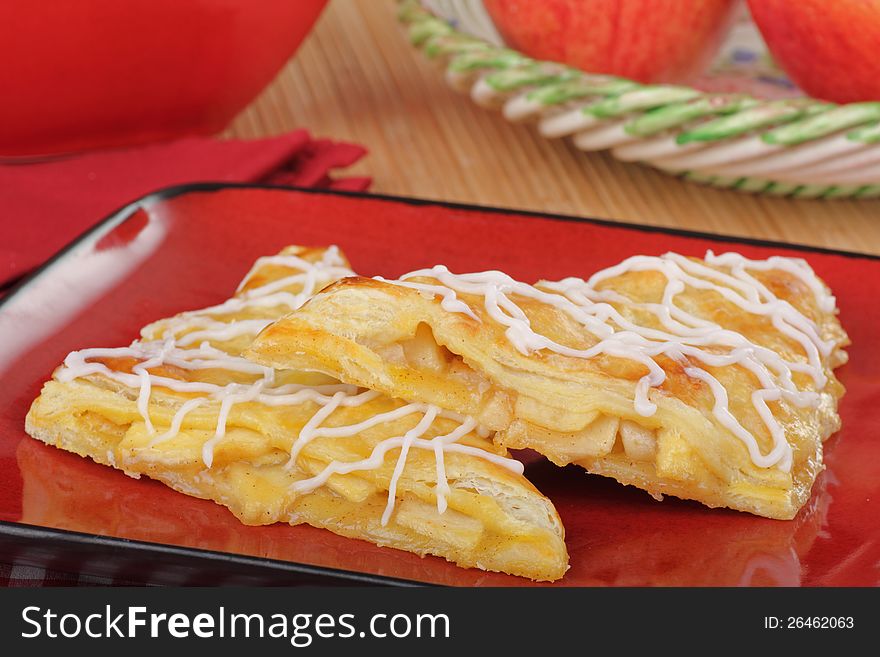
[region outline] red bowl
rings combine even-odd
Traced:
[[[269,83],[307,35],[327,0],[124,0],[56,0],[50,4],[24,0],[0,1],[0,91],[0,156],[34,156],[72,152],[101,147],[128,145],[192,134],[210,134],[219,131]]]

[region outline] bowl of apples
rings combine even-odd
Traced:
[[[754,25],[743,2],[730,0],[400,0],[399,15],[413,44],[442,64],[447,82],[479,105],[499,112],[507,121],[532,123],[543,137],[568,139],[583,151],[609,150],[619,160],[643,163],[688,180],[747,192],[804,198],[880,198],[880,60],[871,56],[880,50],[880,0],[749,0]]]

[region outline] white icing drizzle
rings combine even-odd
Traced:
[[[259,270],[266,266],[274,265],[302,272],[308,272],[316,269],[337,268],[343,269],[347,272],[346,276],[353,275],[341,255],[337,245],[331,245],[325,251],[318,264],[292,254],[282,254],[259,257],[239,284],[236,290],[237,294],[242,290]]]
[[[710,251],[705,255],[705,264],[671,252],[659,257],[637,256],[593,275],[588,281],[571,278],[534,287],[498,271],[454,275],[443,265],[408,273],[392,283],[442,295],[442,308],[474,317],[474,310],[456,294],[480,295],[484,310],[491,319],[506,327],[505,334],[512,345],[525,356],[545,349],[567,357],[589,359],[604,354],[637,362],[649,370],[636,384],[633,409],[642,416],[652,416],[658,408],[650,398],[652,389],[662,385],[668,376],[656,359],[662,354],[684,365],[687,376],[706,382],[715,399],[712,412],[717,421],[744,443],[755,466],[776,467],[787,473],[791,469],[792,449],[767,403],[783,399],[801,408],[819,405],[819,393],[800,389],[793,381],[794,371],[808,374],[820,392],[827,382],[822,359],[834,350],[834,342],[821,340],[816,324],[761,284],[748,271],[781,270],[794,276],[808,286],[822,312],[833,312],[836,302],[805,261],[775,256],[765,260],[751,260],[735,253],[716,255]],[[774,351],[751,342],[741,334],[694,315],[677,306],[674,299],[688,287],[716,292],[745,312],[768,318],[776,329],[802,347],[808,362],[788,362]],[[752,395],[752,404],[772,438],[773,448],[763,455],[757,440],[730,411],[726,389],[708,370],[693,365],[694,360],[713,368],[737,365],[753,373],[762,387]],[[599,340],[588,349],[577,349],[560,344],[533,329],[527,316],[511,297],[515,295],[548,304],[564,312]],[[632,303],[616,292],[595,289],[605,280],[633,271],[656,271],[664,275],[667,281],[661,303]],[[609,302],[622,301],[656,315],[663,329],[640,326],[622,316]],[[433,279],[437,284],[409,280],[415,278]]]
[[[415,440],[423,435],[433,423],[437,416],[439,408],[435,406],[429,406],[425,411],[423,416],[416,426],[405,433],[401,439],[401,446],[399,455],[389,483],[388,500],[381,519],[382,525],[386,525],[390,518],[396,497],[397,484],[405,466],[409,450]],[[441,503],[441,498],[439,493],[436,497],[439,511]],[[442,503],[446,504],[445,495]]]
[[[255,335],[282,315],[276,313],[270,318],[239,320],[228,322],[214,320],[212,316],[236,313],[255,308],[284,308],[288,311],[296,310],[318,291],[333,281],[356,275],[346,264],[339,252],[338,247],[334,245],[326,249],[320,261],[311,262],[293,254],[284,254],[259,258],[242,280],[237,289],[237,296],[217,305],[194,311],[185,312],[160,324],[165,333],[177,334],[194,328],[199,329],[176,339],[177,346],[186,346],[206,340],[224,342],[243,336]],[[299,272],[275,280],[254,289],[242,291],[258,271],[264,266],[275,266],[287,268]],[[293,286],[298,286],[302,289],[296,294],[284,289]]]
[[[354,462],[334,461],[313,477],[293,483],[292,490],[299,492],[309,492],[325,484],[332,475],[379,468],[383,464],[385,455],[391,448],[400,447],[401,452],[389,483],[388,502],[382,518],[382,525],[387,524],[394,507],[397,483],[405,465],[408,451],[412,447],[431,450],[435,452],[436,478],[435,493],[438,511],[442,513],[446,510],[449,488],[445,469],[444,452],[457,452],[477,456],[521,475],[524,469],[521,462],[456,442],[478,428],[474,420],[429,404],[411,403],[387,412],[375,415],[357,424],[333,427],[321,427],[322,422],[340,406],[358,406],[379,396],[375,391],[366,391],[354,396],[336,395],[309,420],[292,447],[288,467],[292,467],[302,449],[312,440],[319,437],[341,438],[353,436],[377,425],[399,420],[410,415],[421,413],[423,417],[416,426],[402,436],[386,439],[377,444],[368,458]],[[460,425],[451,432],[428,440],[421,438],[438,416],[458,421]]]
[[[169,430],[162,434],[153,438],[147,446],[151,448],[178,435],[180,431],[182,424],[187,414],[206,403],[207,399],[204,397],[197,397],[187,401],[178,409],[173,417]]]
[[[392,282],[398,285],[417,290],[429,296],[438,295],[441,297],[441,307],[448,312],[456,312],[466,314],[477,321],[481,321],[477,315],[473,312],[467,304],[459,300],[456,295],[454,290],[446,287],[405,281],[390,281],[380,276],[375,276],[375,280],[386,282]]]
[[[421,419],[402,435],[379,441],[368,458],[355,462],[331,461],[318,475],[294,482],[292,490],[303,495],[325,484],[332,475],[381,468],[390,449],[401,448],[389,484],[388,499],[381,523],[388,524],[395,505],[397,486],[412,448],[433,451],[435,458],[437,511],[444,513],[450,488],[446,476],[445,453],[454,452],[477,456],[519,474],[524,470],[520,462],[457,442],[471,432],[487,435],[472,419],[425,404],[408,404],[352,425],[322,426],[338,409],[359,406],[380,397],[379,393],[344,384],[310,385],[276,383],[276,371],[212,346],[211,341],[222,343],[243,336],[253,336],[286,312],[298,308],[328,283],[352,275],[335,246],[326,250],[321,260],[313,263],[292,254],[260,258],[238,287],[239,295],[219,305],[185,313],[147,328],[143,338],[123,348],[92,348],[71,352],[55,375],[61,383],[96,374],[137,392],[137,407],[151,439],[147,447],[155,447],[179,435],[187,415],[209,404],[219,405],[214,433],[202,446],[202,459],[207,469],[213,466],[216,446],[225,437],[230,413],[236,404],[257,403],[273,407],[313,403],[319,407],[301,430],[292,445],[288,468],[293,468],[302,449],[315,438],[345,438],[370,428],[421,413]],[[158,435],[148,409],[156,387],[197,396],[187,400],[175,411],[168,429]],[[251,382],[220,385],[202,381],[187,381],[150,372],[162,365],[187,370],[223,370],[257,378]],[[266,265],[282,266],[297,272],[250,290],[241,292],[256,272]],[[222,321],[215,316],[241,312],[250,308],[276,309],[269,318]],[[438,416],[458,423],[452,432],[429,439],[423,438]],[[130,373],[108,368],[100,359],[136,359]],[[285,289],[291,287],[301,287],[296,294]]]

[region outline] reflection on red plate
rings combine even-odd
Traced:
[[[399,200],[272,189],[230,187],[190,189],[150,198],[92,235],[4,302],[0,315],[0,520],[178,546],[254,556],[383,576],[454,585],[519,585],[528,583],[509,576],[460,569],[437,558],[422,558],[306,527],[245,527],[221,506],[181,495],[149,479],[133,480],[116,471],[30,440],[22,430],[24,414],[43,381],[71,348],[128,344],[143,323],[225,298],[254,259],[291,243],[341,245],[361,274],[393,276],[442,261],[456,271],[499,268],[525,280],[587,274],[635,253],[658,254],[670,249],[699,256],[708,248],[762,257],[774,253],[806,257],[837,294],[843,322],[852,337],[851,362],[839,372],[848,391],[841,408],[845,428],[827,444],[827,470],[816,484],[811,501],[793,522],[774,521],[671,499],[658,503],[640,491],[570,468],[560,469],[526,452],[528,477],[554,501],[565,524],[572,567],[560,585],[877,585],[880,581],[880,516],[876,513],[880,481],[880,445],[873,439],[880,405],[880,354],[871,340],[880,315],[868,282],[880,280],[880,259],[714,240],[709,238]],[[84,298],[69,289],[61,313],[57,303],[73,263],[81,280],[102,277]]]

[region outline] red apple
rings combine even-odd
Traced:
[[[562,62],[590,72],[614,74],[645,82],[671,82],[682,81],[701,72],[717,48],[730,25],[737,2],[733,0],[484,0],[485,5],[507,45],[536,59]]]
[[[749,0],[750,10],[774,57],[796,84],[811,96],[842,103],[860,101],[880,100],[880,0]]]

